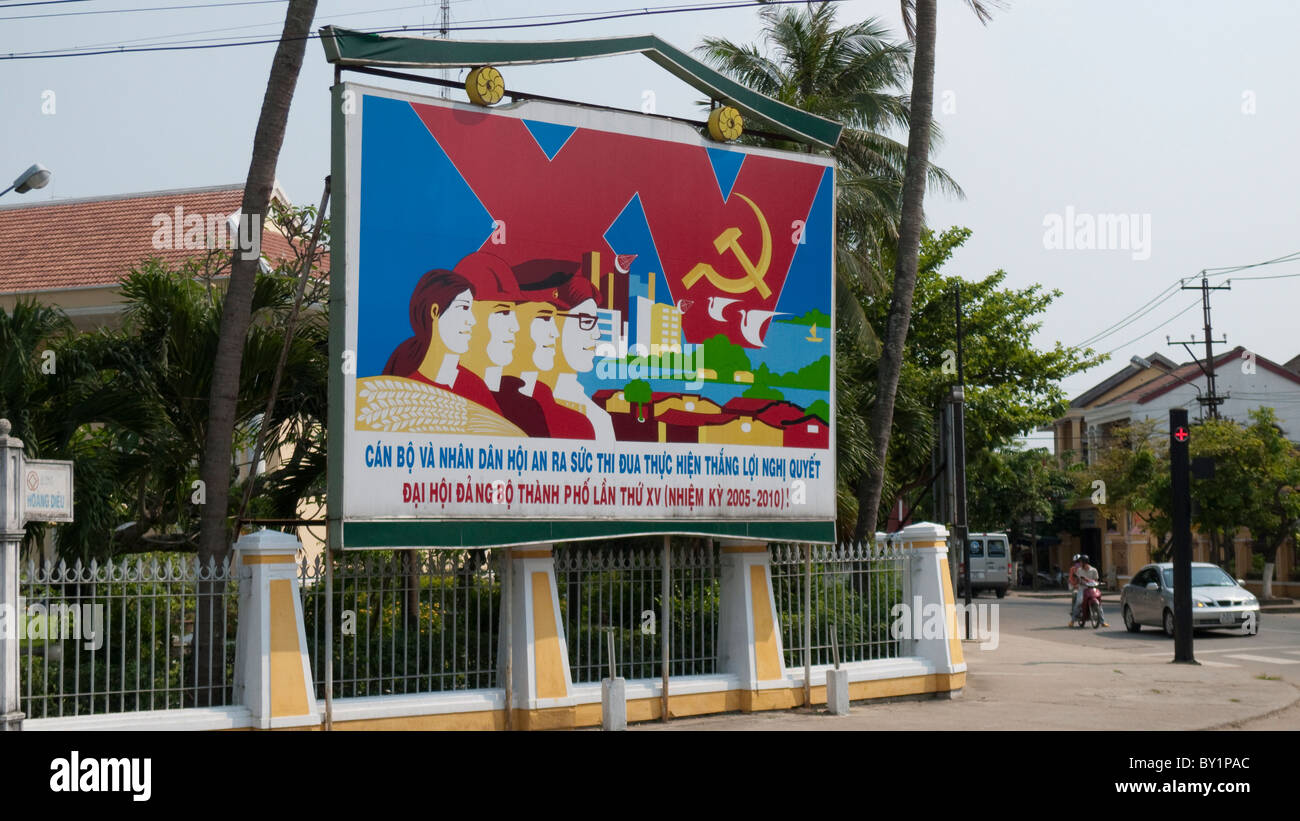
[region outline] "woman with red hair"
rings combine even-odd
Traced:
[[[476,322],[473,310],[474,286],[466,277],[451,271],[435,269],[426,273],[415,286],[409,304],[409,320],[414,336],[401,343],[390,357],[383,371],[384,375],[402,376],[449,390],[499,415],[500,410],[483,380],[460,364],[460,357],[468,352],[473,327]]]

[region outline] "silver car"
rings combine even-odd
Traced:
[[[1236,628],[1250,635],[1258,634],[1260,610],[1258,599],[1219,567],[1211,563],[1192,562],[1192,616],[1194,629],[1223,628]],[[1138,632],[1143,625],[1160,626],[1171,638],[1174,633],[1173,598],[1173,563],[1165,562],[1144,566],[1124,587],[1121,594],[1121,605],[1124,622],[1128,632]]]

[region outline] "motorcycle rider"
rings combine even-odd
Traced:
[[[1076,573],[1077,587],[1075,602],[1075,608],[1076,620],[1082,621],[1082,615],[1080,611],[1083,595],[1085,588],[1084,581],[1099,582],[1099,570],[1089,564],[1089,557],[1085,554],[1079,554],[1079,567]],[[1101,624],[1104,628],[1110,626],[1105,620],[1100,600],[1098,598],[1098,615],[1101,619]]]
[[[1082,554],[1074,554],[1068,576],[1068,587],[1071,593],[1071,598],[1072,602],[1071,613],[1070,626],[1073,626],[1079,619],[1079,608],[1081,601],[1081,589],[1078,584],[1077,573],[1081,566],[1080,561]]]

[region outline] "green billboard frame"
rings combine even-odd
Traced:
[[[541,64],[640,53],[710,98],[736,107],[745,117],[760,121],[776,132],[797,141],[828,149],[836,147],[844,126],[839,123],[780,102],[744,86],[657,37],[648,35],[551,41],[475,41],[372,34],[325,25],[319,32],[328,62],[341,66],[382,66],[416,68],[433,68]]]
[[[834,148],[843,126],[773,100],[736,83],[653,36],[528,43],[441,40],[374,35],[327,27],[320,32],[328,60],[339,66],[377,66],[428,67],[523,64],[564,61],[641,52],[702,92],[733,105],[791,139],[825,148]],[[345,550],[400,548],[477,548],[634,537],[677,535],[773,542],[836,543],[835,521],[669,520],[478,519],[430,520],[394,519],[344,519],[332,512],[327,514],[329,544]],[[346,260],[347,246],[345,126],[343,83],[331,87],[331,159],[333,186],[340,194],[331,200],[331,252]],[[331,418],[342,419],[344,380],[337,377],[345,361],[346,286],[344,277],[331,277],[329,410]],[[342,460],[341,434],[333,433],[327,451],[327,498],[342,499]]]

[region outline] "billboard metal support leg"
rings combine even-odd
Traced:
[[[661,720],[666,723],[669,719],[669,667],[671,632],[670,588],[671,568],[671,536],[665,535],[663,539],[661,607],[661,651],[662,655],[661,674]]]
[[[811,585],[812,571],[812,544],[804,544],[805,564],[803,626],[804,662],[804,707],[811,709]]]
[[[502,597],[504,601],[505,643],[504,688],[505,730],[513,729],[512,715],[513,663],[513,601],[512,588],[513,564],[510,547],[504,547],[500,566],[504,569]]]

